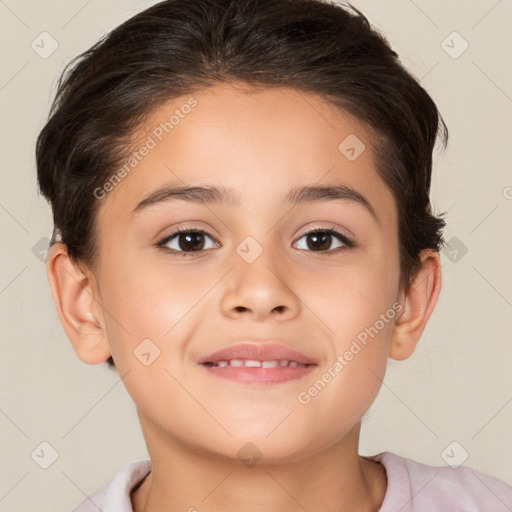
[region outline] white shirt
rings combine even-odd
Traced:
[[[379,512],[512,512],[512,487],[501,480],[481,473],[464,466],[453,469],[448,466],[429,466],[390,452],[383,452],[376,455],[363,457],[369,460],[377,461],[384,465],[388,482],[386,493]],[[132,489],[148,475],[152,467],[149,458],[130,464],[117,473],[113,479],[75,508],[72,512],[133,512],[130,496]]]

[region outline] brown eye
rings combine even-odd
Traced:
[[[205,244],[204,241],[204,235],[200,233],[194,232],[188,233],[181,233],[175,236],[178,242],[179,249],[188,252],[192,251],[203,250]]]
[[[180,229],[158,242],[157,247],[164,249],[177,254],[184,255],[188,253],[197,253],[218,246],[218,245],[211,236],[204,230]],[[212,240],[212,243],[208,247],[208,242],[205,238]]]
[[[329,229],[319,228],[304,234],[299,240],[306,239],[305,247],[299,247],[299,249],[308,250],[315,252],[330,252],[343,247],[350,248],[354,245],[352,241],[349,238],[335,230]],[[337,245],[332,248],[333,241],[335,244],[337,238]]]

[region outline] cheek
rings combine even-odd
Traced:
[[[317,312],[328,338],[332,341],[327,351],[328,357],[325,363],[326,372],[316,387],[323,396],[318,402],[331,403],[339,401],[343,395],[344,410],[352,410],[355,414],[364,413],[376,396],[385,372],[392,330],[401,306],[397,304],[398,255],[392,251],[386,255],[383,249],[372,254],[368,254],[356,264],[350,265],[345,269],[341,269],[327,279],[322,279],[324,292],[313,294],[313,287],[304,297],[315,297],[311,309]]]
[[[107,324],[108,338],[116,363],[131,366],[134,352],[143,341],[149,339],[161,350],[161,361],[165,359],[174,361],[173,365],[184,358],[185,342],[189,337],[190,321],[197,321],[197,315],[208,302],[201,300],[219,279],[214,272],[200,270],[192,271],[188,268],[163,264],[149,264],[133,263],[126,257],[118,260],[119,264],[110,266],[109,272],[103,272],[102,293],[101,301],[105,311],[105,320]]]
[[[378,322],[377,327],[384,337],[389,335],[390,327],[390,319],[394,318],[395,310],[391,309],[397,297],[398,289],[398,258],[396,254],[384,254],[384,251],[374,251],[375,255],[370,253],[358,255],[345,266],[322,274],[318,273],[314,279],[305,276],[304,282],[305,286],[300,289],[305,299],[313,300],[311,307],[329,329],[331,336],[336,342],[338,351],[343,349],[346,341],[355,337]],[[382,323],[380,315],[385,315],[389,312]]]
[[[346,282],[343,290],[333,291],[331,297],[336,297],[326,303],[330,315],[327,320],[332,327],[338,352],[348,350],[352,341],[357,341],[362,346],[366,346],[374,338],[385,341],[389,339],[396,314],[396,291],[385,278],[383,272],[379,275],[366,274],[359,277],[355,271]]]
[[[384,300],[377,300],[374,295],[369,294],[366,301],[362,300],[354,301],[344,299],[340,302],[345,305],[336,315],[334,311],[332,317],[327,320],[335,333],[330,335],[332,342],[326,351],[327,356],[322,367],[322,372],[305,381],[297,397],[298,407],[303,417],[327,426],[324,433],[325,443],[335,440],[340,434],[349,430],[361,419],[377,396],[385,374],[389,351],[389,343],[396,313],[391,302]],[[314,432],[314,423],[309,425]]]

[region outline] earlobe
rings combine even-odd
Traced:
[[[62,326],[76,353],[80,360],[88,364],[98,364],[106,361],[111,354],[107,338],[100,304],[90,276],[85,275],[69,258],[65,244],[55,243],[48,249],[46,264],[47,275],[52,295]]]
[[[412,354],[423,332],[429,318],[436,304],[441,288],[441,269],[439,252],[426,248],[421,254],[421,266],[408,288],[401,293],[400,303],[403,307],[403,311],[396,320],[391,337],[389,357],[398,360],[406,359]]]

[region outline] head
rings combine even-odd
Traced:
[[[439,250],[442,244],[443,215],[433,215],[429,198],[433,151],[438,135],[446,143],[447,129],[431,97],[401,64],[396,53],[359,11],[316,0],[197,0],[168,0],[155,5],[129,19],[72,62],[60,80],[49,120],[39,135],[36,152],[39,188],[52,206],[54,229],[47,264],[52,292],[62,324],[80,359],[90,364],[105,362],[122,373],[133,372],[125,384],[147,421],[166,422],[150,412],[158,408],[158,398],[149,391],[168,387],[169,396],[185,409],[190,398],[179,394],[178,382],[187,382],[187,389],[214,403],[224,383],[214,383],[208,392],[208,377],[195,373],[197,360],[204,353],[244,338],[281,340],[308,354],[327,370],[366,328],[382,324],[361,351],[317,398],[308,402],[309,412],[297,420],[303,435],[317,418],[329,415],[345,379],[362,392],[350,394],[350,414],[331,436],[354,427],[377,393],[388,356],[403,360],[412,353],[437,299],[440,288]],[[201,203],[183,199],[135,207],[158,189],[168,186],[224,186],[239,194],[238,200],[220,202],[189,192],[186,196],[206,199]],[[241,389],[223,390],[229,397],[216,410],[231,431],[248,435],[254,409],[249,405],[240,413]],[[307,239],[306,233],[321,226],[344,234],[343,251],[328,256],[291,242]],[[164,237],[174,233],[173,227],[207,231],[202,255],[182,257],[161,247],[184,248]],[[345,200],[320,199],[312,202],[286,203],[286,195],[293,189],[305,186],[344,186]],[[282,396],[269,388],[265,393],[265,418],[252,433],[258,437],[282,415]],[[147,367],[134,355],[144,339],[146,350],[159,350],[159,357]],[[250,263],[237,250],[247,239],[259,256]],[[174,434],[194,438],[194,428],[175,426]],[[296,383],[286,385],[298,408]],[[314,428],[303,450],[315,448]],[[259,394],[250,394],[259,405]]]

